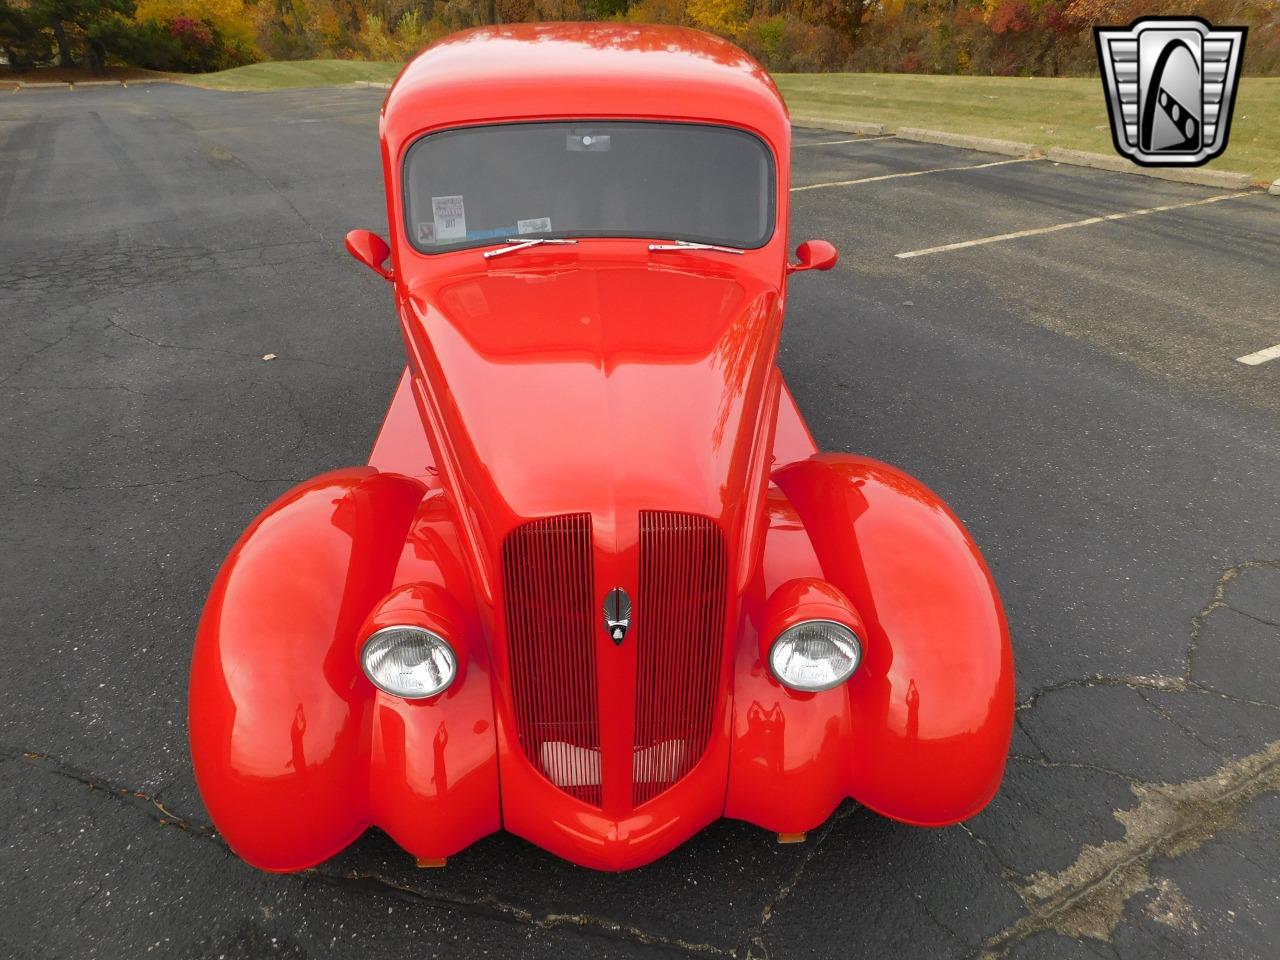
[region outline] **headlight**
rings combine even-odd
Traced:
[[[769,664],[774,675],[784,686],[801,691],[812,692],[828,690],[847,680],[856,671],[861,659],[861,644],[856,634],[845,625],[829,620],[810,620],[798,623],[783,631],[774,642],[769,655]]]
[[[427,698],[443,692],[453,681],[457,672],[457,657],[444,638],[423,628],[410,626],[390,626],[377,631],[366,641],[361,653],[361,662],[365,674],[376,687],[390,694],[409,699]]]

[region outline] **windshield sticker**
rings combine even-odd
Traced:
[[[470,241],[479,240],[508,238],[514,236],[517,231],[513,226],[504,226],[502,227],[485,230],[472,230],[467,233],[467,239]]]
[[[611,135],[586,132],[575,132],[567,135],[566,148],[567,152],[609,152],[611,148]]]
[[[435,231],[434,222],[418,222],[416,225],[416,240],[419,245],[430,245],[435,243]]]
[[[518,234],[548,233],[552,231],[550,217],[542,217],[540,218],[522,219],[517,221]]]
[[[432,197],[432,207],[435,239],[437,243],[459,240],[465,240],[467,236],[464,201],[463,196],[446,196],[442,197]]]

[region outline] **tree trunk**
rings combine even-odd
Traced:
[[[65,67],[74,67],[76,63],[69,40],[66,33],[64,24],[60,21],[54,21],[52,28],[53,33],[58,47],[60,66]]]
[[[106,50],[104,45],[98,40],[91,40],[89,43],[89,50],[88,52],[91,70],[96,74],[101,75],[106,75]]]

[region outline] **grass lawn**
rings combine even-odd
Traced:
[[[775,77],[795,117],[858,120],[1031,142],[1043,147],[1059,146],[1109,154],[1113,152],[1100,80],[1084,78],[1015,78],[888,74],[779,74]],[[1280,78],[1246,78],[1241,81],[1228,148],[1210,167],[1252,173],[1258,180],[1268,182],[1280,178]],[[183,77],[185,82],[216,89],[259,90],[344,84],[357,80],[390,81],[403,64],[338,60],[309,61],[260,63],[216,73]]]
[[[1042,147],[1058,146],[1111,154],[1113,150],[1101,82],[1095,78],[1018,78],[885,74],[778,74],[776,80],[794,116],[879,122],[892,127],[914,127],[1036,143]],[[1244,78],[1240,84],[1227,151],[1207,167],[1252,173],[1256,179],[1269,182],[1280,177],[1280,78]]]
[[[185,83],[214,89],[237,90],[264,90],[345,84],[360,80],[383,82],[393,80],[404,64],[397,62],[374,62],[339,60],[310,60],[312,61],[264,62],[208,74],[187,75],[182,78]]]

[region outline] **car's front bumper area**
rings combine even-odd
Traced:
[[[606,871],[633,868],[660,857],[721,815],[743,819],[780,833],[811,831],[847,796],[906,823],[941,825],[969,817],[988,802],[1000,783],[1012,721],[1012,664],[1004,619],[989,574],[964,530],[932,493],[898,471],[862,458],[821,455],[778,470],[768,503],[769,530],[759,573],[743,598],[729,688],[704,755],[676,784],[635,809],[589,806],[552,784],[524,756],[503,720],[478,619],[463,615],[464,666],[454,686],[431,701],[405,701],[374,689],[359,669],[356,646],[372,610],[408,581],[461,597],[468,588],[466,572],[423,546],[451,537],[444,499],[415,480],[366,468],[335,472],[302,484],[270,506],[237,543],[216,580],[200,626],[191,675],[190,732],[198,784],[216,826],[234,850],[253,865],[276,872],[307,868],[331,856],[370,826],[379,826],[420,861],[449,857],[489,833],[506,828],[569,860]],[[758,629],[764,600],[779,584],[795,577],[827,578],[848,596],[866,623],[863,665],[847,684],[822,693],[799,694],[781,687],[763,664]]]

